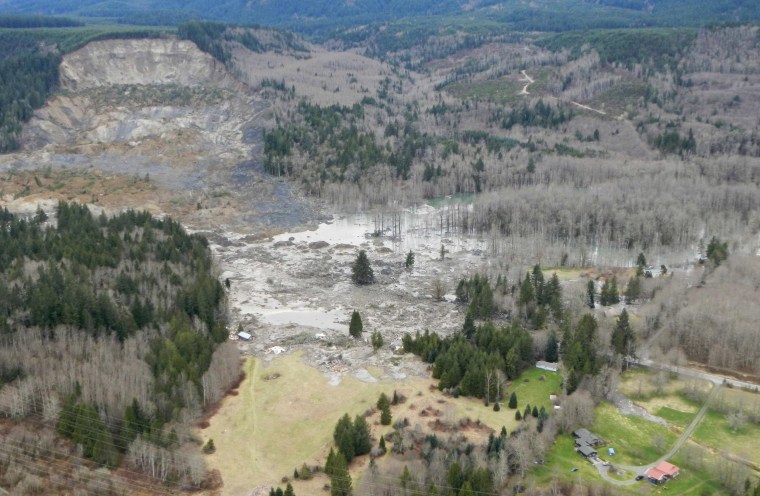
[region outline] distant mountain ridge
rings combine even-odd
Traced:
[[[755,0],[535,0],[528,2],[515,0],[238,0],[0,0],[0,13],[63,15],[90,17],[107,17],[130,23],[175,23],[192,18],[201,18],[284,27],[298,31],[327,31],[331,29],[418,16],[464,16],[503,22],[511,29],[528,30],[561,31],[571,29],[658,26],[697,26],[713,23],[760,21],[760,3]]]

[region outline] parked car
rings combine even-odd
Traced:
[[[645,476],[640,474],[635,477],[635,480],[638,481],[642,480],[644,477]]]

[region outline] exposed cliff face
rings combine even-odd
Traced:
[[[173,138],[172,146],[181,148],[185,141],[191,144],[230,147],[242,153],[242,126],[249,120],[252,107],[247,90],[214,57],[202,52],[192,42],[173,39],[141,39],[137,40],[109,40],[92,43],[65,57],[61,65],[61,91],[42,108],[25,128],[23,138],[26,149],[53,148],[59,145],[128,144],[134,148],[142,140]]]
[[[209,55],[199,50],[192,42],[174,39],[136,39],[134,40],[109,40],[91,43],[79,50],[65,57],[60,67],[61,85],[64,90],[79,90],[110,85],[136,85],[173,84],[187,86],[205,85],[224,86],[235,86],[235,81],[227,72],[224,66]]]

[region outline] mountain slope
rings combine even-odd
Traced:
[[[0,12],[116,17],[142,23],[179,21],[192,17],[208,18],[247,23],[283,26],[302,31],[312,31],[419,16],[461,15],[498,20],[518,29],[560,30],[590,28],[652,26],[695,26],[718,22],[755,22],[760,20],[760,4],[751,0],[595,0],[539,0],[531,2],[516,0],[422,0],[411,2],[400,0],[344,0],[336,2],[325,0],[283,0],[275,2],[259,0],[187,0],[135,0],[119,2],[110,0],[0,0]]]

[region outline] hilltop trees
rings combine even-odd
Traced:
[[[366,285],[374,283],[374,274],[365,250],[360,250],[355,261],[352,266],[352,278],[353,282],[359,285]]]

